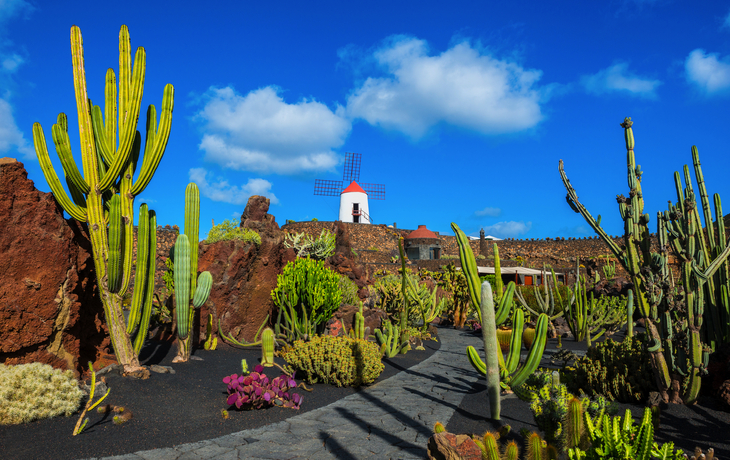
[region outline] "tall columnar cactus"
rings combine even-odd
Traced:
[[[139,346],[131,344],[130,331],[146,329],[136,323],[128,328],[123,315],[122,299],[128,288],[131,277],[133,241],[133,199],[145,190],[157,168],[166,148],[171,126],[174,89],[170,84],[165,86],[160,120],[158,126],[156,109],[151,104],[147,113],[147,130],[141,169],[136,182],[133,178],[140,160],[141,136],[136,129],[139,115],[144,84],[146,52],[142,47],[137,49],[133,68],[128,27],[122,26],[119,36],[119,89],[114,71],[109,68],[106,74],[105,110],[91,104],[87,91],[81,31],[75,25],[71,29],[71,42],[74,79],[81,145],[83,177],[76,164],[71,151],[66,114],[60,113],[52,129],[52,136],[59,156],[70,195],[66,193],[51,163],[42,127],[38,122],[33,125],[34,144],[41,168],[56,200],[74,219],[87,224],[92,247],[98,287],[117,360],[129,370],[139,367],[138,352]],[[142,309],[151,285],[139,272],[145,270],[138,257],[137,277],[133,312]],[[148,233],[150,266],[154,267],[154,231]],[[156,229],[156,224],[147,215],[148,222]],[[139,288],[145,295],[136,293]]]
[[[490,405],[491,418],[494,420],[501,420],[501,411],[499,361],[498,355],[502,354],[497,341],[494,305],[490,282],[486,281],[481,284],[481,307],[482,329],[483,342],[485,351],[485,374],[488,394]]]
[[[466,278],[471,302],[479,317],[480,322],[482,322],[480,304],[480,280],[476,263],[476,259],[466,236],[456,224],[452,222],[451,227],[455,234],[459,249],[459,253],[462,269]],[[495,299],[496,317],[495,315],[496,326],[503,324],[509,316],[513,303],[513,298],[515,287],[514,282],[509,282],[504,292],[492,293]],[[502,289],[501,273],[498,269],[499,263],[499,257],[496,243],[494,250],[495,256],[495,270],[496,274],[495,291]]]
[[[192,345],[192,337],[189,333],[194,321],[194,309],[198,308],[206,302],[209,296],[212,285],[212,276],[207,270],[198,276],[197,257],[198,252],[199,216],[199,191],[196,183],[189,183],[186,189],[185,216],[185,233],[179,235],[174,246],[174,259],[175,295],[178,341],[178,353],[173,362],[187,362],[190,356]]]
[[[689,175],[689,167],[685,167],[685,187],[683,188],[677,172],[675,178],[678,200],[676,205],[670,203],[669,210],[657,214],[657,234],[659,242],[659,252],[652,252],[649,228],[649,215],[643,212],[642,171],[635,161],[632,121],[627,117],[623,124],[627,153],[629,198],[619,195],[617,199],[624,224],[624,245],[620,246],[610,238],[600,226],[601,216],[594,218],[580,202],[564,171],[562,159],[558,168],[568,193],[567,200],[573,210],[579,213],[606,243],[631,278],[635,292],[635,306],[642,316],[652,343],[649,348],[651,363],[657,385],[665,399],[690,404],[696,401],[709,350],[730,340],[730,311],[727,296],[729,290],[727,257],[730,253],[730,246],[725,242],[724,225],[719,195],[714,196],[716,224],[712,222],[711,213],[696,147],[692,149],[693,158],[707,232],[705,237]],[[667,261],[670,249],[681,265],[682,292],[675,289]],[[702,323],[705,313],[712,320]],[[715,224],[718,228],[717,239],[714,234]],[[703,346],[703,339],[710,347]]]

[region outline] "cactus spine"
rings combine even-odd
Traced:
[[[212,275],[206,271],[198,275],[197,258],[199,238],[199,191],[196,183],[189,183],[186,189],[185,214],[185,233],[178,235],[174,248],[175,254],[174,268],[176,312],[178,337],[178,354],[172,362],[185,362],[189,360],[192,347],[192,338],[189,333],[194,321],[194,309],[198,308],[206,302],[209,296],[212,285]]]
[[[596,220],[579,201],[577,195],[565,173],[561,159],[559,170],[568,194],[566,199],[573,210],[581,214],[588,223],[607,244],[630,277],[635,289],[635,306],[643,318],[651,343],[649,352],[656,383],[665,401],[692,403],[697,399],[701,382],[700,375],[706,365],[710,349],[730,341],[730,302],[727,295],[730,290],[727,259],[730,254],[730,245],[726,244],[720,197],[715,195],[715,213],[718,235],[716,239],[706,190],[696,147],[691,148],[707,230],[706,240],[689,174],[689,167],[684,167],[685,187],[681,184],[679,173],[674,173],[678,201],[676,205],[670,203],[669,210],[657,214],[657,234],[662,251],[658,253],[651,252],[648,214],[644,214],[640,166],[636,165],[634,150],[635,145],[631,118],[626,118],[622,124],[627,151],[629,198],[618,195],[619,208],[624,224],[624,247],[618,246],[600,226],[600,215]],[[683,295],[675,288],[667,262],[666,247],[671,249],[680,264]],[[680,328],[682,334],[674,335],[674,327]],[[672,388],[687,388],[681,394]],[[703,340],[710,346],[704,349]],[[706,313],[709,320],[703,322]]]
[[[261,338],[262,340],[262,357],[261,364],[265,367],[274,367],[274,348],[275,344],[274,335],[274,331],[268,327],[263,330]]]
[[[139,115],[144,83],[146,54],[144,48],[138,47],[132,69],[130,41],[127,26],[122,26],[119,35],[120,76],[118,89],[114,71],[109,69],[106,74],[104,114],[99,106],[93,106],[88,99],[81,32],[75,25],[71,30],[71,41],[74,83],[80,132],[83,177],[75,162],[71,151],[66,114],[60,113],[52,129],[52,135],[61,163],[71,197],[66,193],[51,163],[43,130],[39,122],[33,125],[34,144],[41,168],[56,200],[74,219],[87,224],[92,247],[98,287],[117,360],[129,370],[139,367],[139,360],[124,320],[122,299],[128,288],[131,278],[133,239],[133,198],[142,193],[150,181],[164,153],[171,127],[174,89],[170,84],[165,86],[160,121],[158,126],[154,106],[149,107],[144,155],[137,181],[132,180],[139,161],[141,137],[136,128]],[[137,287],[146,293],[149,289],[149,283],[138,273]],[[144,302],[137,302],[133,307],[139,310]],[[155,260],[153,251],[149,257]]]

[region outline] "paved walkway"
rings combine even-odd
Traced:
[[[434,425],[438,421],[446,425],[471,386],[479,377],[470,364],[464,351],[469,344],[479,346],[479,337],[451,329],[439,329],[441,348],[423,362],[355,394],[351,395],[329,405],[261,428],[243,431],[205,441],[105,458],[111,460],[245,460],[333,459],[344,460],[379,459],[426,459],[426,446]]]

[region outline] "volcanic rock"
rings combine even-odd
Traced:
[[[38,191],[29,179],[22,163],[10,158],[1,158],[0,163],[0,262],[0,362],[7,364],[45,363],[59,369],[71,369],[78,376],[90,361],[95,362],[102,353],[108,352],[110,341],[104,321],[103,307],[98,295],[91,246],[84,226],[72,219],[64,219],[63,211],[51,194]]]
[[[466,435],[456,435],[447,432],[443,432],[435,434],[428,439],[428,460],[482,460],[482,451],[470,436]]]
[[[268,214],[270,203],[270,199],[263,196],[254,195],[250,197],[241,217],[241,227],[255,230],[263,236],[264,234],[272,237],[278,233],[280,229],[273,215]]]

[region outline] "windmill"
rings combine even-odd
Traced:
[[[361,160],[361,153],[346,153],[343,176],[343,180],[339,181],[331,180],[315,179],[314,195],[325,196],[340,196],[339,220],[344,222],[361,223],[371,223],[368,203],[368,199],[385,200],[385,184],[359,183]],[[346,188],[342,187],[347,184]]]

